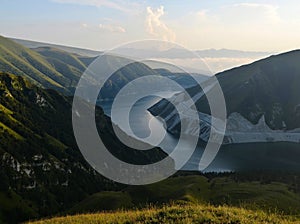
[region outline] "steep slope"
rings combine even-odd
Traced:
[[[300,67],[299,63],[300,57],[300,51],[294,51],[275,56],[259,61],[255,63],[221,73],[216,75],[219,81],[225,96],[228,113],[238,112],[253,123],[257,123],[262,114],[264,113],[268,126],[274,129],[281,129],[283,128],[292,129],[300,127],[300,120],[299,109],[298,107],[300,103],[300,89],[297,87],[300,82]]]
[[[241,119],[235,121],[241,125],[243,116],[255,126],[263,116],[267,126],[271,129],[276,130],[291,130],[296,128],[300,128],[300,116],[299,112],[300,98],[300,91],[297,87],[300,82],[300,67],[298,61],[300,58],[300,51],[294,51],[275,56],[247,65],[220,73],[216,75],[224,94],[228,116],[233,120],[241,114]],[[206,114],[210,114],[210,110],[205,95],[196,102],[198,110]],[[158,104],[160,109],[154,105],[151,110],[155,115],[159,115],[164,109],[164,114],[170,113],[172,108],[165,110],[168,106],[168,101],[163,101]],[[194,97],[201,94],[202,90],[197,86],[189,88],[188,92]],[[172,101],[181,96],[180,94],[170,99]],[[233,128],[231,124],[229,127]],[[210,79],[207,83],[211,81]]]
[[[73,134],[71,119],[71,107],[72,99],[61,95],[53,90],[45,90],[37,87],[22,77],[0,72],[0,174],[1,180],[0,193],[1,199],[0,213],[3,220],[13,222],[21,221],[30,217],[38,217],[53,214],[71,207],[77,202],[83,199],[86,195],[103,190],[120,189],[120,186],[99,175],[86,163],[78,149]],[[121,142],[116,140],[110,120],[103,113],[99,107],[96,115],[99,133],[113,154],[126,161],[139,164],[155,162],[165,157],[164,153],[157,148],[145,153],[125,147]],[[20,203],[13,204],[14,201],[20,201]],[[10,200],[10,204],[3,203]],[[16,198],[11,200],[4,198]],[[19,214],[14,217],[14,213]]]
[[[30,49],[23,46],[3,37],[0,37],[0,71],[8,72],[26,77],[34,83],[46,88],[54,89],[65,93],[72,94],[80,77],[87,67],[95,58],[91,57],[82,56],[51,47],[41,47]],[[115,92],[119,90],[119,86],[128,83],[128,80],[132,80],[140,75],[151,73],[155,73],[154,71],[140,63],[135,63],[127,66],[115,74],[115,76],[108,80],[104,90],[102,92],[104,98],[111,97]],[[112,56],[106,58],[107,66],[114,66],[120,58]]]
[[[0,37],[0,71],[8,72],[26,77],[34,83],[46,88],[54,89],[67,94],[72,94],[80,77],[87,67],[95,58],[91,57],[81,56],[77,54],[68,52],[52,47],[40,47],[31,49],[27,48],[4,37]]]
[[[216,158],[211,166],[211,169],[237,170],[244,169],[250,170],[257,169],[285,169],[300,170],[299,152],[300,130],[300,115],[299,111],[300,99],[300,89],[297,87],[300,82],[300,67],[298,62],[300,59],[300,51],[293,51],[287,53],[274,56],[258,61],[254,63],[223,72],[216,75],[224,94],[227,112],[227,127],[223,144],[229,144],[222,146]],[[183,94],[179,93],[171,98],[162,100],[149,109],[152,114],[165,119],[167,130],[171,133],[177,135],[180,133],[180,121],[179,116],[172,103],[176,104],[185,103],[181,100]],[[201,120],[200,124],[201,130],[200,139],[205,142],[208,140],[211,128],[211,121],[210,110],[205,96],[199,97],[204,94],[200,87],[196,86],[187,90],[193,98],[197,99],[196,104],[199,114]],[[185,134],[193,135],[193,130],[184,130]],[[208,94],[212,92],[214,88],[212,84],[212,88],[208,90]],[[212,83],[214,81],[208,80],[206,84]],[[195,121],[191,117],[189,123]]]
[[[80,77],[82,73],[87,67],[80,59],[78,55],[66,52],[55,48],[45,47],[39,47],[41,48],[37,48],[33,49],[33,50],[41,55],[53,66],[55,70],[62,74],[71,80],[75,80],[79,77]]]
[[[37,53],[18,44],[4,37],[0,37],[0,65],[1,71],[13,73],[17,75],[22,75],[26,77],[35,83],[40,84],[48,88],[63,89],[67,81],[62,74],[58,73],[42,56]]]

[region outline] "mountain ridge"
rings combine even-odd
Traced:
[[[267,169],[276,170],[280,169],[293,170],[299,170],[299,159],[300,127],[300,115],[299,111],[300,99],[300,91],[298,87],[300,80],[300,50],[293,51],[269,57],[265,59],[216,74],[216,77],[224,94],[227,112],[227,127],[225,133],[223,144],[220,149],[217,156],[208,169],[211,170],[231,170],[235,171],[257,169]],[[168,99],[163,99],[148,109],[154,116],[158,116],[163,119],[166,124],[167,131],[175,136],[179,136],[180,130],[180,118],[178,113],[175,109],[184,97],[181,92]],[[209,104],[205,95],[200,97],[204,92],[198,85],[187,90],[193,99],[198,99],[195,103],[199,116],[200,120],[206,121],[194,124],[194,118],[187,118],[190,125],[200,125],[201,131],[199,137],[203,149],[210,136],[211,127],[218,133],[218,127],[212,127]],[[214,85],[214,80],[210,79],[203,83],[203,86],[210,85]],[[189,135],[193,135],[193,128],[185,130],[183,134]],[[211,94],[215,87],[209,90],[207,94]],[[200,155],[196,155],[193,159],[197,160]]]

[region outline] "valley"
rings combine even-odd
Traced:
[[[157,147],[146,151],[136,150],[128,147],[118,140],[112,128],[118,128],[126,136],[127,130],[122,128],[123,124],[109,118],[113,99],[126,84],[142,75],[168,77],[186,88],[195,101],[206,132],[202,133],[195,152],[185,166],[173,176],[161,182],[144,186],[127,186],[112,181],[100,175],[86,162],[77,146],[72,129],[72,95],[82,73],[95,58],[88,56],[80,56],[77,51],[72,53],[49,46],[41,46],[29,49],[1,36],[0,64],[0,136],[1,140],[0,149],[1,182],[0,189],[0,221],[13,223],[52,216],[60,216],[108,211],[128,220],[128,215],[134,220],[140,220],[140,213],[131,209],[147,209],[148,204],[153,205],[145,222],[155,217],[159,221],[172,219],[193,220],[213,220],[221,223],[228,219],[244,219],[234,214],[243,213],[261,220],[296,223],[300,207],[299,178],[299,148],[297,103],[296,73],[297,65],[293,63],[283,63],[287,68],[276,67],[275,71],[290,70],[290,81],[285,83],[295,93],[283,95],[278,91],[280,80],[269,82],[270,90],[260,89],[260,83],[268,78],[270,66],[297,56],[298,52],[292,52],[261,61],[222,73],[216,75],[223,89],[229,113],[224,143],[211,165],[203,172],[199,172],[198,167],[209,133],[211,118],[203,92],[186,73],[176,73],[163,69],[153,69],[141,63],[133,63],[121,69],[114,74],[99,94],[95,118],[99,135],[103,138],[111,153],[122,160],[134,164],[143,164],[154,163],[166,157],[176,147],[180,120],[175,119],[177,115],[170,103],[183,103],[180,92],[168,88],[167,83],[162,94],[164,99],[157,97],[145,98],[135,104],[131,113],[131,127],[134,133],[142,138],[147,136],[151,130],[149,124],[158,134],[165,135],[164,141]],[[183,212],[188,209],[194,212],[185,216],[155,215],[167,211]],[[109,220],[109,214],[90,215],[91,220]],[[70,217],[70,222],[84,222],[86,215]],[[208,216],[212,211],[221,213],[220,218]],[[117,63],[118,57],[107,58],[108,62]],[[210,82],[208,77],[199,77],[204,84]],[[287,96],[292,99],[289,105],[284,104]],[[209,84],[204,92],[209,92],[214,86]],[[119,108],[118,117],[122,117],[123,108]],[[60,218],[44,222],[60,222]],[[156,116],[166,120],[164,125]],[[271,97],[273,103],[264,103]],[[115,212],[125,208],[128,212]],[[245,107],[245,100],[252,103]],[[224,76],[233,77],[230,82]],[[234,207],[241,207],[248,210],[240,210]],[[233,212],[229,217],[224,215]],[[194,134],[186,130],[186,134]],[[199,216],[192,215],[201,212]],[[233,89],[241,91],[237,93]]]
[[[3,0],[0,10],[0,224],[74,224],[159,224],[300,224],[300,46],[299,42],[300,4],[293,0],[236,0],[224,1],[192,0],[186,1],[110,0]]]

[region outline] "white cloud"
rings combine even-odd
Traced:
[[[278,12],[278,7],[273,5],[268,4],[250,3],[238,3],[240,4],[235,4],[234,7],[238,8],[241,10],[251,10],[251,12],[256,14],[262,13],[262,14],[265,18],[271,22],[276,23],[280,21],[281,20],[279,15]]]
[[[127,30],[123,27],[119,25],[113,24],[107,24],[102,23],[98,25],[92,25],[85,23],[81,23],[80,26],[81,28],[90,30],[95,31],[99,30],[107,32],[116,33],[125,33],[126,31]]]
[[[158,7],[160,8],[154,9],[150,7],[147,7],[147,13],[146,24],[147,32],[152,35],[163,39],[167,41],[173,41],[173,43],[176,39],[176,35],[175,32],[166,25],[161,19],[161,17],[165,14],[163,6]]]
[[[89,25],[85,23],[81,23],[80,26],[83,28],[87,28],[88,26]]]
[[[196,13],[199,18],[206,18],[207,16],[207,10],[201,10]]]
[[[102,30],[109,31],[109,32],[124,33],[126,32],[126,29],[120,26],[109,24],[99,24],[99,28]]]

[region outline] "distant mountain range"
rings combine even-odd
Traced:
[[[6,38],[0,36],[0,65],[1,71],[23,76],[27,78],[34,83],[43,87],[54,89],[60,92],[72,95],[80,77],[87,68],[90,63],[94,61],[97,57],[83,56],[78,53],[82,53],[87,56],[89,54],[82,49],[72,48],[67,47],[41,43],[22,41],[18,40],[19,44]],[[142,76],[163,76],[168,77],[177,82],[186,88],[195,85],[195,81],[188,75],[183,72],[171,73],[173,72],[159,72],[163,70],[152,69],[145,64],[137,62],[132,63],[116,71],[106,82],[100,94],[100,99],[112,99],[120,89],[132,80]],[[106,66],[117,67],[123,57],[108,55],[104,56],[106,62]],[[197,74],[198,81],[202,81],[209,77],[204,75]],[[34,47],[30,49],[21,45]],[[170,86],[167,84],[166,89]],[[92,82],[100,82],[95,80]]]
[[[122,54],[125,56],[135,56],[142,57],[146,55],[159,58],[193,58],[197,56],[207,58],[205,57],[218,58],[250,58],[265,57],[269,55],[274,54],[274,52],[266,52],[244,51],[228,49],[213,49],[197,50],[189,52],[185,50],[177,48],[172,48],[167,50],[151,49],[126,48],[118,49],[118,53]],[[11,40],[24,46],[28,48],[49,47],[59,49],[70,53],[74,53],[83,56],[94,57],[100,55],[104,51],[96,51],[73,47],[69,47],[61,45],[39,42],[14,38],[10,38]]]
[[[138,57],[150,56],[154,58],[159,58],[182,59],[188,59],[200,57],[201,58],[250,58],[265,57],[274,53],[271,52],[261,52],[245,51],[225,49],[212,49],[202,50],[188,51],[184,49],[176,48],[171,48],[167,50],[147,49],[138,49],[126,48],[122,48],[117,51],[121,53],[120,54],[133,56]]]
[[[218,72],[223,71],[267,57],[275,53],[273,52],[264,52],[246,51],[227,49],[214,49],[194,50],[194,51],[178,47],[171,44],[169,47],[163,48],[157,46],[154,41],[150,47],[145,43],[143,47],[143,42],[137,42],[136,47],[134,43],[127,47],[126,46],[111,50],[115,53],[120,56],[132,58],[149,58],[170,63],[173,65],[178,66],[189,72],[209,75],[213,75]],[[86,57],[95,57],[104,52],[98,51],[88,50],[72,47],[68,47],[55,44],[44,43],[11,38],[15,42],[32,49],[40,47],[49,47],[62,50],[74,54],[80,55]]]

